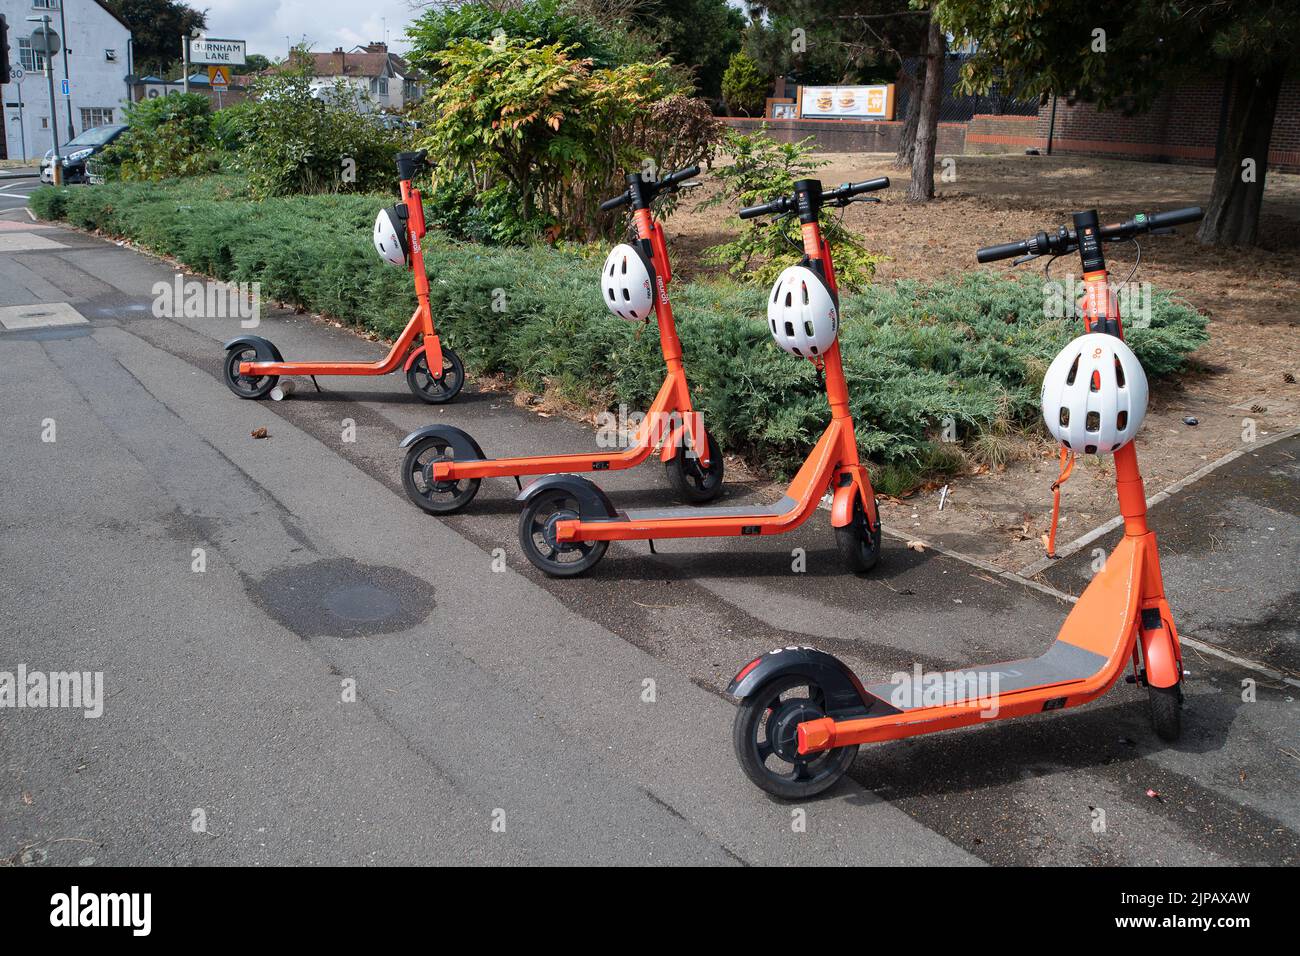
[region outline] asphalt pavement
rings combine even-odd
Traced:
[[[518,551],[513,481],[488,481],[467,513],[438,520],[410,506],[400,489],[398,440],[414,427],[441,421],[467,428],[490,456],[588,449],[595,443],[589,427],[517,408],[509,395],[467,389],[455,404],[430,408],[411,397],[401,377],[307,381],[284,403],[239,401],[220,381],[221,342],[241,332],[238,320],[155,316],[152,286],[174,279],[170,265],[94,237],[33,223],[18,209],[0,213],[0,312],[24,327],[0,332],[0,595],[0,669],[103,671],[106,700],[101,718],[70,710],[0,710],[0,858],[29,863],[179,863],[1294,864],[1300,842],[1295,696],[1295,619],[1295,442],[1271,446],[1279,491],[1248,500],[1206,494],[1191,514],[1199,525],[1251,529],[1249,539],[1215,532],[1219,547],[1200,548],[1175,500],[1152,511],[1166,553],[1166,579],[1185,633],[1239,653],[1190,655],[1184,740],[1167,746],[1150,731],[1143,691],[1122,683],[1087,708],[863,748],[849,778],[826,796],[794,807],[769,799],[746,781],[731,755],[727,680],[752,656],[777,646],[808,643],[840,654],[869,679],[913,666],[943,667],[1032,656],[1048,646],[1082,582],[1066,562],[1043,573],[1046,588],[888,538],[879,568],[860,577],[842,574],[825,512],[790,536],[669,542],[617,544],[586,579],[547,580]],[[258,329],[291,358],[374,360],[384,347],[309,317],[271,309]],[[660,466],[652,463],[600,479],[621,507],[675,504]],[[1250,540],[1272,548],[1250,571]],[[1232,590],[1204,594],[1206,579],[1236,582]],[[727,502],[766,492],[731,484]]]

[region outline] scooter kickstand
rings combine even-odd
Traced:
[[[655,547],[654,540],[652,539],[647,539],[649,547],[650,553],[657,555],[658,553]]]
[[[322,393],[323,391],[319,385],[317,381],[316,376],[312,375],[310,377],[318,393]]]

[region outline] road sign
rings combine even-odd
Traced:
[[[22,68],[16,66],[11,68],[11,80],[16,83],[20,82],[24,79],[25,74]]]
[[[210,65],[207,69],[210,87],[215,91],[223,92],[227,90],[229,86],[230,68],[226,66],[214,66]]]
[[[197,64],[215,64],[231,66],[245,65],[246,42],[242,40],[218,39],[207,37],[199,37],[190,41],[190,62]]]
[[[51,56],[59,53],[61,46],[58,33],[44,26],[38,26],[31,35],[31,45],[34,52],[47,56]]]
[[[67,77],[61,80],[61,92],[63,96],[70,96],[70,81]]]

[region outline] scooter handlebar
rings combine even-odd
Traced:
[[[1073,229],[1062,227],[1051,233],[1041,232],[1022,241],[979,248],[976,261],[986,263],[1022,255],[1060,254],[1073,251],[1078,248],[1078,238]],[[1139,234],[1168,229],[1198,221],[1204,217],[1202,207],[1195,206],[1151,214],[1139,214],[1124,223],[1099,226],[1099,238],[1103,241],[1118,241],[1131,239]]]
[[[697,164],[674,172],[660,180],[647,182],[643,188],[643,195],[647,202],[652,202],[661,192],[673,190],[684,181],[696,176],[701,170]],[[600,211],[607,212],[627,204],[632,200],[630,189],[619,195],[611,198],[601,203],[599,207]]]

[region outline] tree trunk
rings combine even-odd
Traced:
[[[1268,152],[1284,71],[1282,67],[1269,65],[1259,66],[1249,61],[1231,64],[1225,95],[1231,95],[1231,104],[1216,163],[1216,173],[1203,220],[1197,235],[1202,244],[1219,246],[1254,245],[1257,239],[1259,216],[1268,164]]]
[[[926,72],[926,61],[921,59],[916,75],[903,74],[908,77],[909,95],[908,106],[893,165],[897,169],[910,169],[915,153],[915,141],[920,113],[923,85]]]
[[[922,88],[912,167],[912,175],[906,198],[913,202],[924,202],[934,198],[934,171],[938,121],[943,89],[946,36],[933,10],[930,15],[925,78]]]

